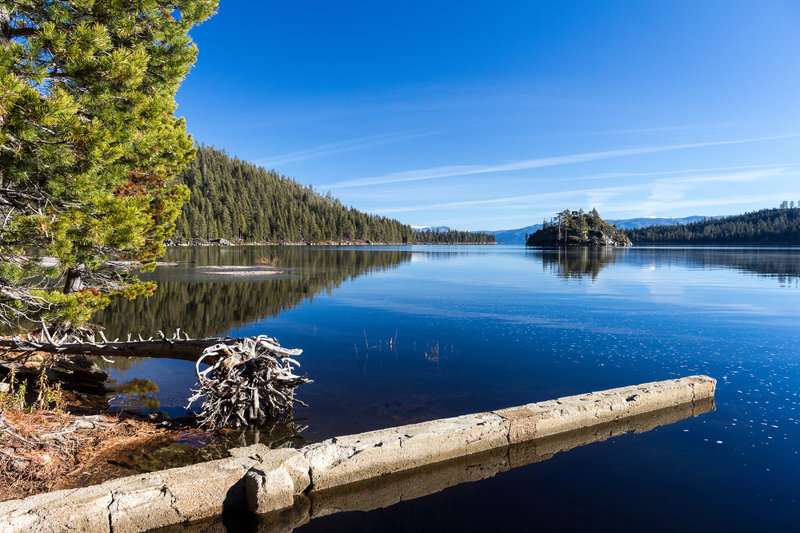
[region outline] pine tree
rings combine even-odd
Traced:
[[[29,327],[32,321],[80,322],[115,296],[133,297],[153,290],[152,284],[142,283],[109,266],[109,259],[140,260],[149,268],[164,250],[163,241],[173,233],[175,220],[188,193],[186,188],[170,181],[194,156],[193,140],[186,134],[184,122],[174,117],[176,90],[196,58],[196,49],[188,35],[188,30],[214,13],[217,0],[131,0],[124,2],[85,0],[0,0],[0,221],[0,322],[11,327]],[[42,262],[42,255],[53,256],[57,261]]]

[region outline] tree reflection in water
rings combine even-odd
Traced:
[[[149,336],[159,331],[171,332],[178,328],[193,336],[219,335],[257,320],[278,315],[284,311],[292,309],[323,291],[328,293],[350,279],[373,272],[387,270],[410,260],[412,252],[405,250],[377,249],[344,249],[289,247],[200,247],[171,249],[166,260],[178,262],[178,266],[161,267],[151,274],[142,274],[142,278],[158,281],[158,289],[152,296],[133,300],[120,299],[93,317],[93,322],[106,327],[106,336],[124,338],[128,333]],[[246,277],[209,275],[196,268],[208,265],[248,266],[261,267],[264,256],[274,261],[281,273],[265,279],[254,280]]]
[[[114,394],[112,404],[113,408],[123,410],[145,412],[158,412],[160,408],[160,402],[156,395],[159,390],[159,386],[153,381],[149,379],[134,378],[121,384],[112,385],[111,389]]]

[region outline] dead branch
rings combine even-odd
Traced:
[[[16,336],[0,339],[0,348],[9,351],[40,351],[61,354],[80,354],[98,356],[153,357],[195,361],[208,347],[220,344],[227,345],[242,342],[241,338],[222,337],[200,338],[193,339],[184,333],[183,339],[179,328],[170,338],[159,331],[159,337],[145,339],[140,336],[134,340],[130,334],[126,340],[114,339],[113,341],[106,338],[102,331],[95,333],[84,332],[59,335],[50,333],[45,325],[37,335]]]

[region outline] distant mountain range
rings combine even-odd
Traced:
[[[659,225],[684,224],[701,221],[710,218],[722,218],[720,217],[690,216],[678,218],[674,217],[667,218],[647,217],[627,219],[609,220],[607,222],[623,229],[632,229]],[[542,224],[537,224],[521,228],[508,230],[486,231],[484,232],[495,236],[498,243],[503,244],[524,244],[525,240],[526,234],[531,234],[542,228]]]
[[[418,226],[410,225],[413,230],[422,232],[422,231],[445,232],[449,231],[453,228],[446,226]],[[484,233],[489,233],[488,231]]]
[[[690,216],[679,218],[668,218],[648,217],[628,219],[618,220],[608,220],[612,224],[616,224],[618,228],[626,229],[630,229],[654,226],[659,225],[663,225],[686,224],[701,221],[705,219],[723,218],[720,216]]]

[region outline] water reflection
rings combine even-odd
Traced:
[[[61,488],[74,488],[97,484],[111,479],[169,468],[174,468],[230,456],[228,449],[248,446],[258,443],[274,448],[292,447],[299,448],[310,442],[299,435],[306,427],[298,421],[285,421],[266,428],[251,428],[245,431],[219,430],[211,432],[188,427],[180,431],[150,437],[144,436],[131,444],[117,446],[103,453],[100,461],[92,461],[88,466],[77,473]]]
[[[738,530],[791,530],[796,524],[798,457],[800,453],[800,310],[800,250],[751,248],[637,248],[618,250],[533,251],[514,246],[333,250],[341,254],[389,253],[387,258],[370,259],[353,269],[354,260],[339,257],[342,268],[366,273],[336,290],[323,279],[348,279],[343,273],[314,271],[315,263],[334,259],[326,249],[278,249],[281,277],[260,281],[222,276],[203,278],[192,264],[254,264],[271,250],[202,249],[172,258],[196,262],[156,270],[160,280],[182,285],[187,298],[189,285],[208,283],[205,297],[211,303],[233,285],[266,287],[264,299],[285,280],[331,288],[333,295],[311,301],[313,288],[285,300],[298,308],[263,321],[252,317],[271,312],[247,301],[251,294],[230,294],[231,305],[254,309],[210,323],[211,330],[190,333],[213,334],[249,318],[248,334],[268,334],[305,351],[300,363],[316,383],[300,392],[309,407],[297,413],[309,419],[302,435],[315,441],[404,423],[441,418],[619,386],[700,373],[718,377],[717,412],[635,438],[619,438],[600,446],[589,446],[530,468],[523,468],[377,511],[348,513],[313,520],[303,528],[335,530],[427,531],[530,528],[530,502],[537,502],[537,524],[553,530],[586,530],[610,512],[633,528],[671,530],[726,527]],[[186,397],[195,380],[192,362],[152,359],[134,363],[127,376],[157,380],[161,410],[182,417]],[[181,307],[162,304],[162,312],[174,315],[149,320],[207,323]],[[133,313],[112,317],[121,324],[138,324],[143,318]],[[387,265],[385,273],[370,276],[370,264]],[[309,274],[291,265],[306,263]]]
[[[706,269],[716,269],[720,268],[734,270],[742,273],[753,274],[778,280],[781,284],[797,282],[800,278],[800,261],[795,250],[760,248],[737,248],[723,249],[710,248],[679,249],[675,250],[660,248],[645,248],[631,251],[644,258],[650,263],[660,266],[675,266],[688,265]]]
[[[800,283],[800,262],[795,251],[783,249],[757,248],[615,248],[562,247],[549,249],[529,249],[525,252],[527,257],[541,262],[544,270],[564,279],[588,278],[595,280],[603,269],[611,265],[626,264],[639,266],[696,268],[705,269],[729,269],[744,273],[773,278],[783,285]]]
[[[153,296],[132,300],[118,300],[93,318],[94,322],[105,327],[109,337],[124,337],[129,333],[149,336],[160,330],[170,333],[178,327],[192,335],[218,335],[263,318],[274,316],[293,308],[323,291],[330,292],[345,282],[363,275],[393,268],[411,259],[411,252],[407,250],[375,249],[319,249],[300,247],[194,247],[170,249],[166,260],[175,265],[162,267],[150,274],[142,274],[143,279],[158,281],[159,287]],[[273,262],[282,273],[258,280],[242,276],[215,276],[200,268],[208,265],[261,266],[265,259]]]
[[[115,396],[110,400],[110,405],[113,409],[118,410],[145,412],[158,412],[160,408],[160,402],[156,395],[159,390],[159,385],[150,379],[134,378],[119,384],[115,384],[110,387]]]
[[[302,421],[288,420],[262,427],[251,427],[245,430],[220,430],[213,432],[197,430],[187,430],[160,446],[132,450],[124,456],[115,458],[116,462],[130,469],[132,473],[153,471],[169,468],[178,467],[230,456],[228,450],[260,443],[274,449],[287,447],[300,448],[311,442],[300,435],[306,428]]]
[[[565,279],[589,277],[594,281],[602,269],[610,264],[616,263],[617,259],[623,257],[625,250],[618,250],[614,248],[601,247],[561,247],[558,248],[528,251],[528,255],[541,260],[543,269]]]

